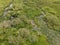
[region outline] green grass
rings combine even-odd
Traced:
[[[59,9],[60,5],[59,1],[60,2],[59,0],[7,0],[9,1],[5,0],[0,0],[0,45],[51,45],[49,44],[56,45],[60,45],[60,38],[59,40],[60,36],[59,32],[60,34],[60,7]],[[8,7],[7,14],[4,16],[3,17],[4,12],[7,7]],[[13,4],[12,7],[9,7],[11,3]]]

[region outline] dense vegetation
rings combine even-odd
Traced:
[[[0,0],[0,45],[60,45],[60,0]]]

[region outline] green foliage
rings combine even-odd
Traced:
[[[59,35],[60,31],[60,7],[59,9],[60,5],[59,1],[60,2],[59,0],[52,0],[54,1],[50,0],[7,0],[3,1],[5,0],[0,0],[0,45],[51,45],[49,44],[54,45],[60,45],[60,38],[59,40],[60,36],[60,33]]]

